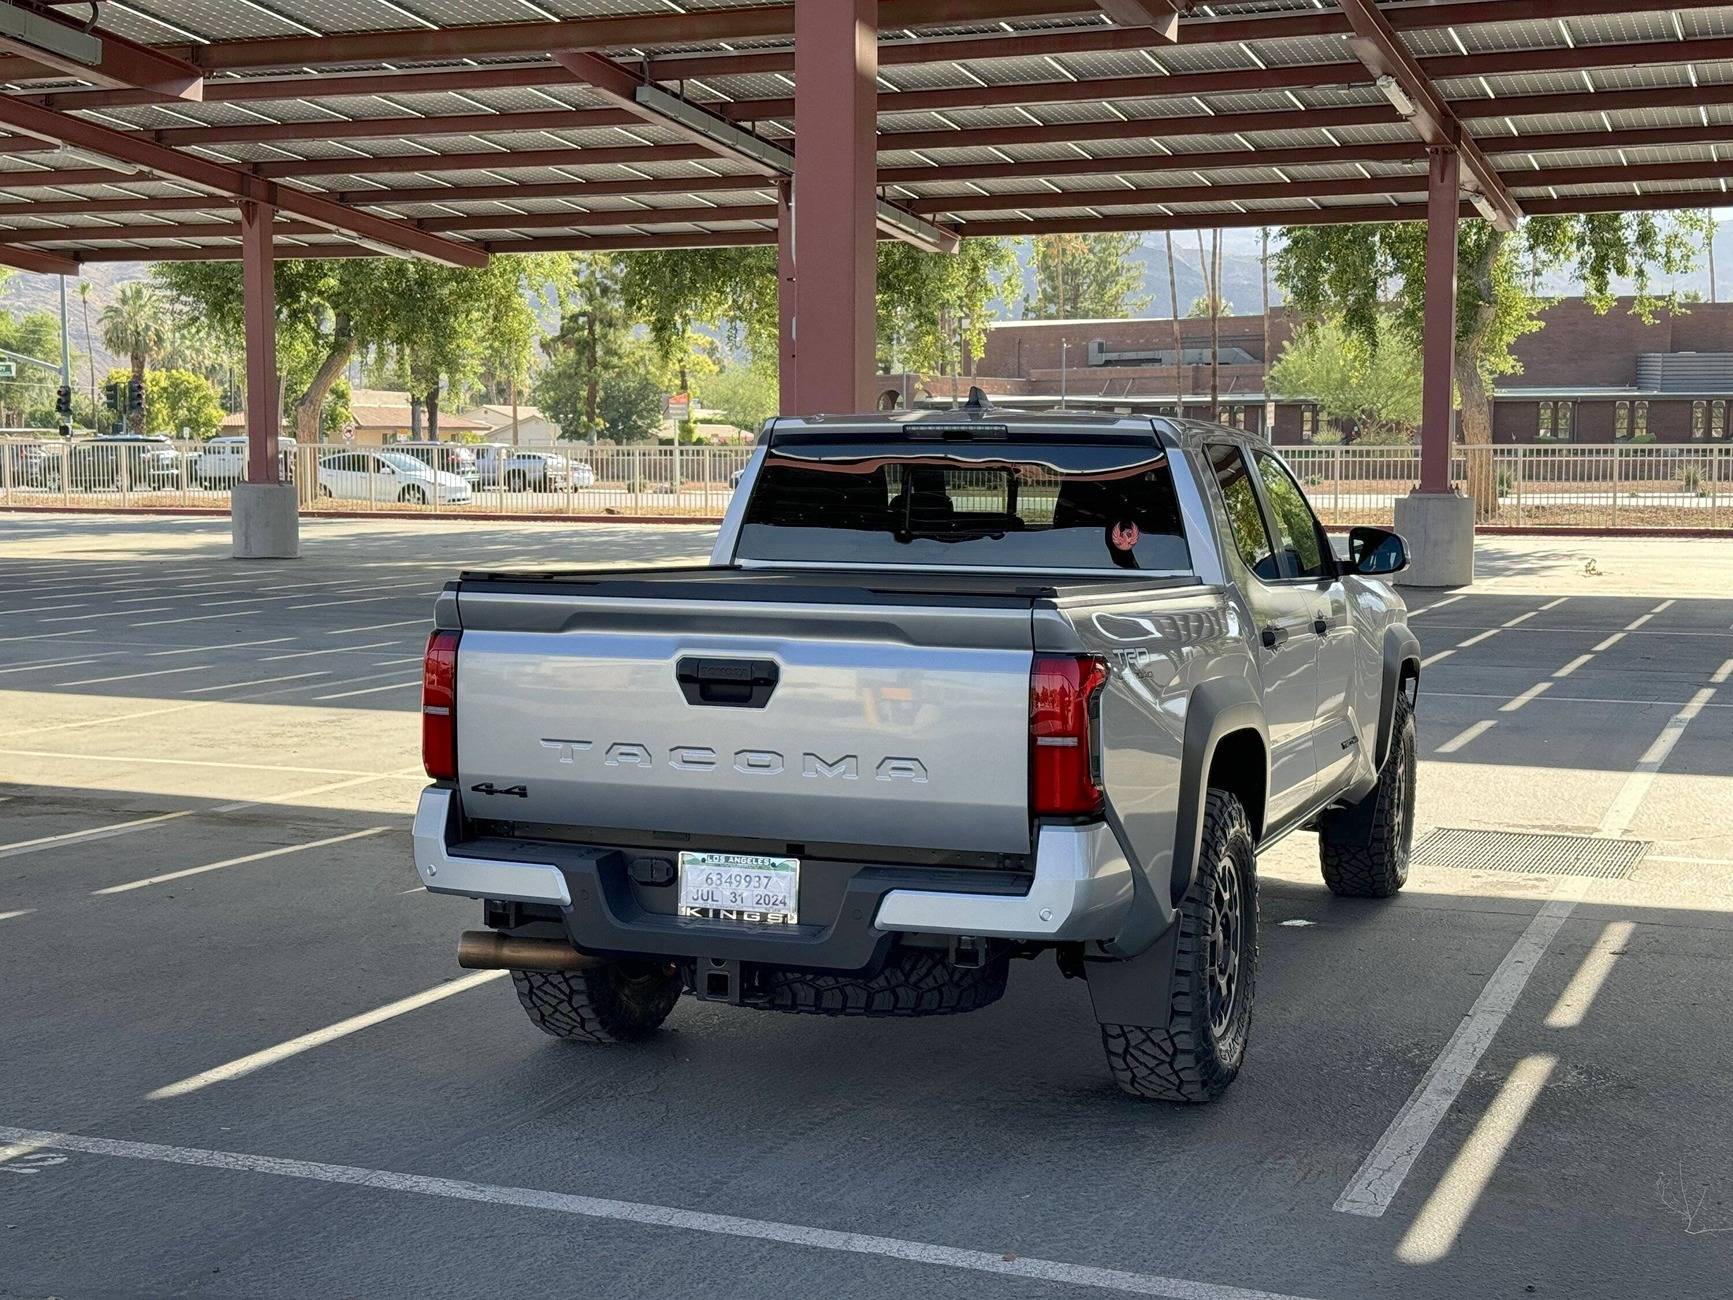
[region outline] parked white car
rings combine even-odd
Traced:
[[[212,438],[191,455],[191,478],[194,485],[201,488],[229,488],[244,479],[248,456],[248,438],[244,435],[225,435]],[[283,467],[285,481],[292,481],[292,470],[297,458],[297,444],[294,438],[279,436],[279,459]]]
[[[398,452],[352,451],[324,457],[318,465],[318,492],[320,497],[381,503],[396,502],[426,504],[433,502],[449,505],[468,504],[472,498],[471,485],[458,475],[434,469],[413,456]]]
[[[478,487],[502,487],[509,491],[551,491],[594,486],[595,471],[587,463],[550,450],[515,448],[506,443],[482,444],[474,448]]]

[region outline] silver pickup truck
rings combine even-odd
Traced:
[[[1002,411],[975,401],[951,412],[772,420],[763,432],[706,568],[465,574],[442,593],[426,660],[422,731],[428,775],[413,830],[417,868],[428,890],[483,899],[484,928],[461,937],[462,966],[509,969],[530,1020],[557,1037],[620,1042],[653,1033],[682,996],[788,1012],[906,1016],[972,1011],[1003,995],[1011,962],[1053,952],[1062,975],[1086,979],[1113,1078],[1134,1096],[1192,1102],[1217,1098],[1237,1074],[1247,1045],[1258,955],[1257,852],[1293,830],[1316,830],[1325,883],[1338,894],[1385,898],[1405,883],[1415,794],[1414,710],[1421,654],[1387,578],[1408,562],[1399,536],[1359,527],[1338,559],[1291,472],[1261,437],[1189,421],[1095,413]]]

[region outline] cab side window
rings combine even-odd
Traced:
[[[1255,454],[1258,468],[1277,527],[1281,549],[1288,557],[1293,577],[1302,579],[1328,577],[1334,572],[1333,557],[1322,529],[1307,502],[1302,491],[1284,465],[1271,454],[1260,451]]]
[[[1206,450],[1225,504],[1228,524],[1241,560],[1257,577],[1265,581],[1275,581],[1282,577],[1268,528],[1252,482],[1251,471],[1240,451],[1231,445],[1212,444]]]

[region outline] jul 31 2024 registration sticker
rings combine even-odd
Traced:
[[[798,858],[737,854],[682,852],[679,856],[679,914],[683,917],[773,925],[798,923]]]

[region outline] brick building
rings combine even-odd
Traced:
[[[1647,325],[1622,301],[1601,315],[1580,299],[1566,299],[1543,312],[1545,327],[1518,340],[1515,351],[1523,370],[1502,378],[1494,395],[1493,436],[1500,443],[1733,440],[1728,407],[1733,400],[1733,304],[1696,303],[1677,313],[1661,312]],[[882,404],[946,404],[954,387],[978,384],[992,396],[1019,405],[1086,404],[1206,417],[1211,329],[1207,319],[1182,319],[1177,371],[1171,320],[1048,321],[1005,321],[992,326],[972,377],[955,382],[950,376],[886,376]],[[1241,427],[1261,430],[1269,420],[1277,442],[1308,441],[1319,427],[1314,403],[1266,397],[1265,358],[1278,356],[1292,335],[1299,317],[1277,308],[1266,323],[1262,316],[1223,317],[1219,323],[1221,419]]]

